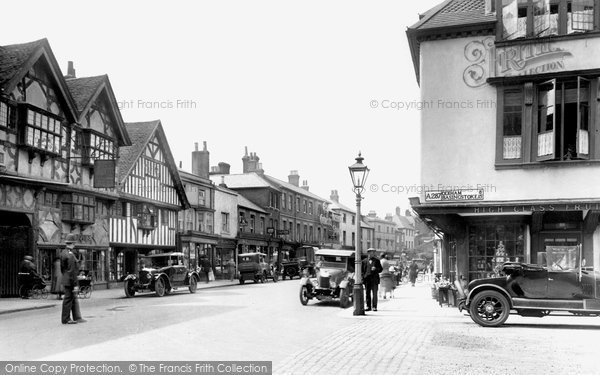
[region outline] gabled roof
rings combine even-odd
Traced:
[[[36,41],[20,44],[0,46],[0,90],[6,94],[12,92],[18,83],[27,73],[36,62],[44,55],[50,67],[51,73],[55,80],[61,95],[68,109],[65,113],[70,121],[77,121],[77,110],[61,71],[47,40],[45,38]]]
[[[420,45],[419,36],[432,35],[445,34],[460,28],[478,29],[476,28],[489,29],[494,26],[497,20],[496,13],[485,13],[485,0],[445,0],[440,4],[432,8],[420,16],[419,21],[406,29],[417,79],[420,83]]]
[[[98,76],[66,79],[67,85],[75,103],[79,114],[78,121],[81,123],[84,117],[90,109],[92,105],[104,90],[106,93],[112,109],[114,119],[117,125],[115,131],[119,136],[120,146],[127,146],[131,145],[131,141],[127,132],[113,91],[109,79],[107,75]]]
[[[250,201],[246,198],[240,194],[238,194],[238,206],[250,209],[261,213],[268,214],[268,212],[262,209],[262,208]]]
[[[119,168],[117,177],[119,183],[124,183],[127,177],[131,172],[137,161],[142,155],[147,145],[155,134],[158,138],[172,178],[175,185],[175,188],[184,207],[189,208],[189,203],[179,175],[177,167],[173,157],[165,134],[160,120],[131,123],[125,123],[125,128],[131,139],[131,146],[124,146],[119,148],[120,157],[118,163]]]

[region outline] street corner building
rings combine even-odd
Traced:
[[[411,199],[412,208],[431,226],[444,234],[443,272],[452,279],[461,274],[468,280],[493,276],[502,262],[542,263],[543,254],[550,248],[581,252],[583,266],[598,268],[600,262],[600,127],[600,0],[447,0],[419,16],[419,21],[407,30],[417,80],[421,88],[422,183],[425,188],[421,195]]]
[[[107,288],[136,263],[130,253],[131,246],[136,246],[135,254],[148,248],[176,250],[175,231],[178,211],[188,204],[159,121],[125,125],[107,75],[77,78],[71,61],[67,74],[63,76],[47,39],[0,47],[0,296],[16,295],[18,291],[17,279],[18,265],[24,255],[33,255],[40,275],[48,282],[52,276],[52,264],[64,247],[67,235],[74,234],[80,251],[81,269],[89,271],[96,287]]]

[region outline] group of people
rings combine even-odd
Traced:
[[[362,276],[366,294],[366,306],[365,311],[377,311],[377,306],[379,291],[379,287],[381,286],[384,300],[388,292],[392,298],[395,286],[399,284],[402,277],[402,270],[389,265],[386,253],[382,254],[381,259],[377,258],[377,251],[373,248],[367,249],[367,257],[362,262]],[[408,274],[411,285],[414,287],[419,271],[419,266],[414,260],[408,268]]]

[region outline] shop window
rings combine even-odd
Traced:
[[[95,199],[96,198],[77,194],[64,195],[61,203],[62,207],[62,221],[81,224],[91,224],[95,222]]]
[[[82,249],[79,251],[80,263],[80,270],[88,271],[91,277],[93,282],[106,282],[105,269],[105,250],[86,249]]]
[[[488,225],[482,224],[469,227],[469,276],[470,280],[478,278],[486,278],[498,276],[503,263],[509,261],[525,261],[524,246],[524,225],[508,223],[506,224]]]

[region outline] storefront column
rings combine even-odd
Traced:
[[[593,257],[592,262],[591,262],[587,265],[588,267],[593,266],[595,270],[599,270],[600,268],[600,227],[597,227],[594,233],[593,238]]]
[[[467,229],[467,225],[462,225],[457,230],[454,235],[456,241],[457,271],[456,278],[460,277],[462,274],[467,281],[469,277],[469,255]]]

